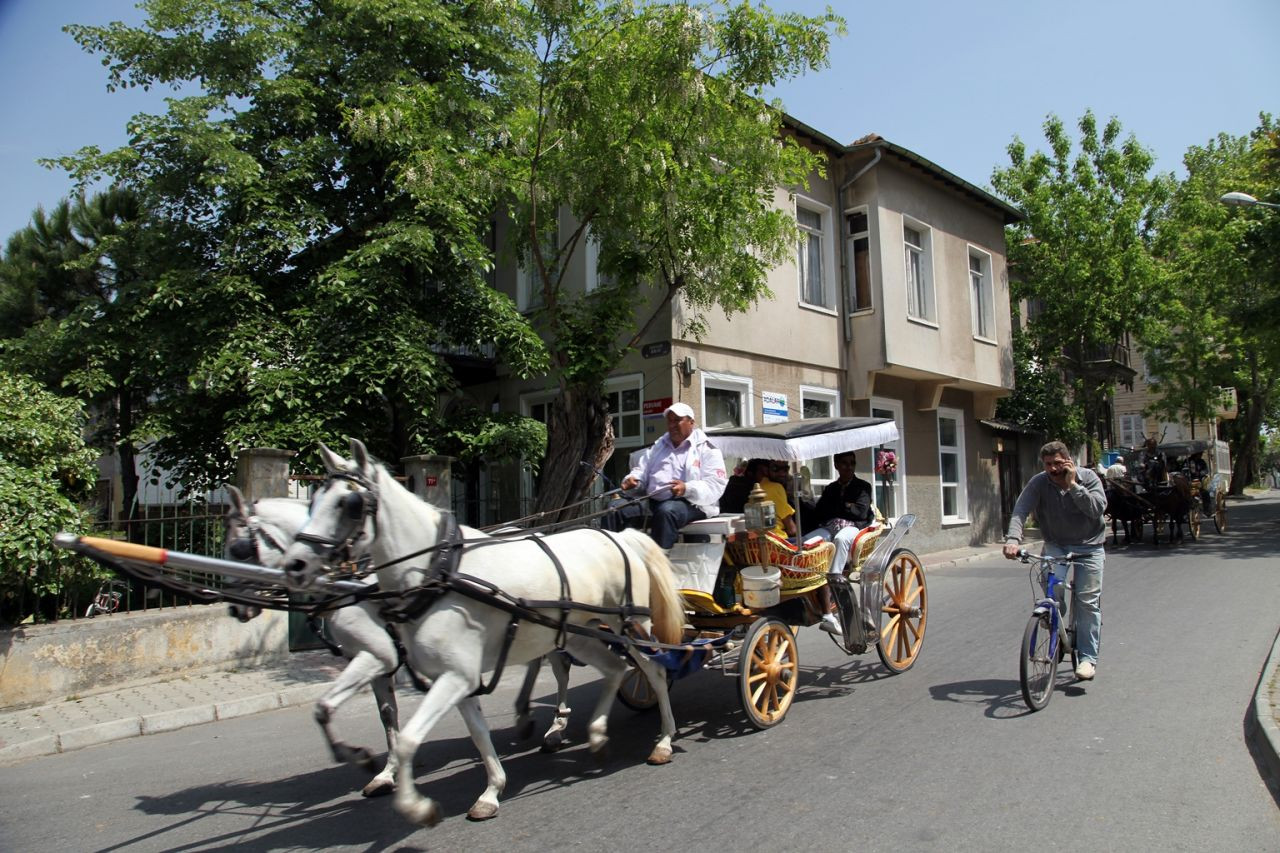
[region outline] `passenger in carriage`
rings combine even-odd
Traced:
[[[1189,456],[1184,465],[1184,469],[1188,472],[1191,478],[1203,480],[1207,478],[1209,473],[1209,467],[1206,461],[1203,457],[1203,451],[1196,451]]]
[[[862,529],[871,525],[875,520],[872,504],[872,487],[870,483],[857,477],[855,473],[855,453],[851,451],[835,455],[834,460],[838,477],[825,487],[817,503],[815,518],[822,520],[821,526],[806,534],[806,539],[815,536],[836,542],[836,550],[829,571],[835,573],[843,572],[854,540]]]

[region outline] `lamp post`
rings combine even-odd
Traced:
[[[1261,201],[1248,194],[1241,192],[1229,192],[1220,197],[1219,201],[1225,204],[1235,206],[1249,207],[1258,206],[1276,209],[1280,209],[1280,204],[1272,203]]]

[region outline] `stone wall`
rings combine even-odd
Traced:
[[[228,615],[226,605],[218,604],[110,615],[0,631],[0,711],[18,709],[193,672],[242,668],[278,660],[288,655],[288,618],[284,612],[268,611],[244,624]]]

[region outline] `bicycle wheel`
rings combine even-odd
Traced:
[[[1051,698],[1056,679],[1059,657],[1054,639],[1050,616],[1046,614],[1033,614],[1027,624],[1022,641],[1020,660],[1020,683],[1024,701],[1031,710],[1038,711],[1047,705]]]

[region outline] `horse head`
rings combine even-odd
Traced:
[[[332,566],[357,560],[367,548],[376,531],[381,484],[390,478],[384,478],[381,466],[372,460],[362,442],[351,438],[352,460],[344,460],[321,442],[320,455],[329,475],[312,497],[309,517],[282,556],[282,565],[291,582],[308,587]]]

